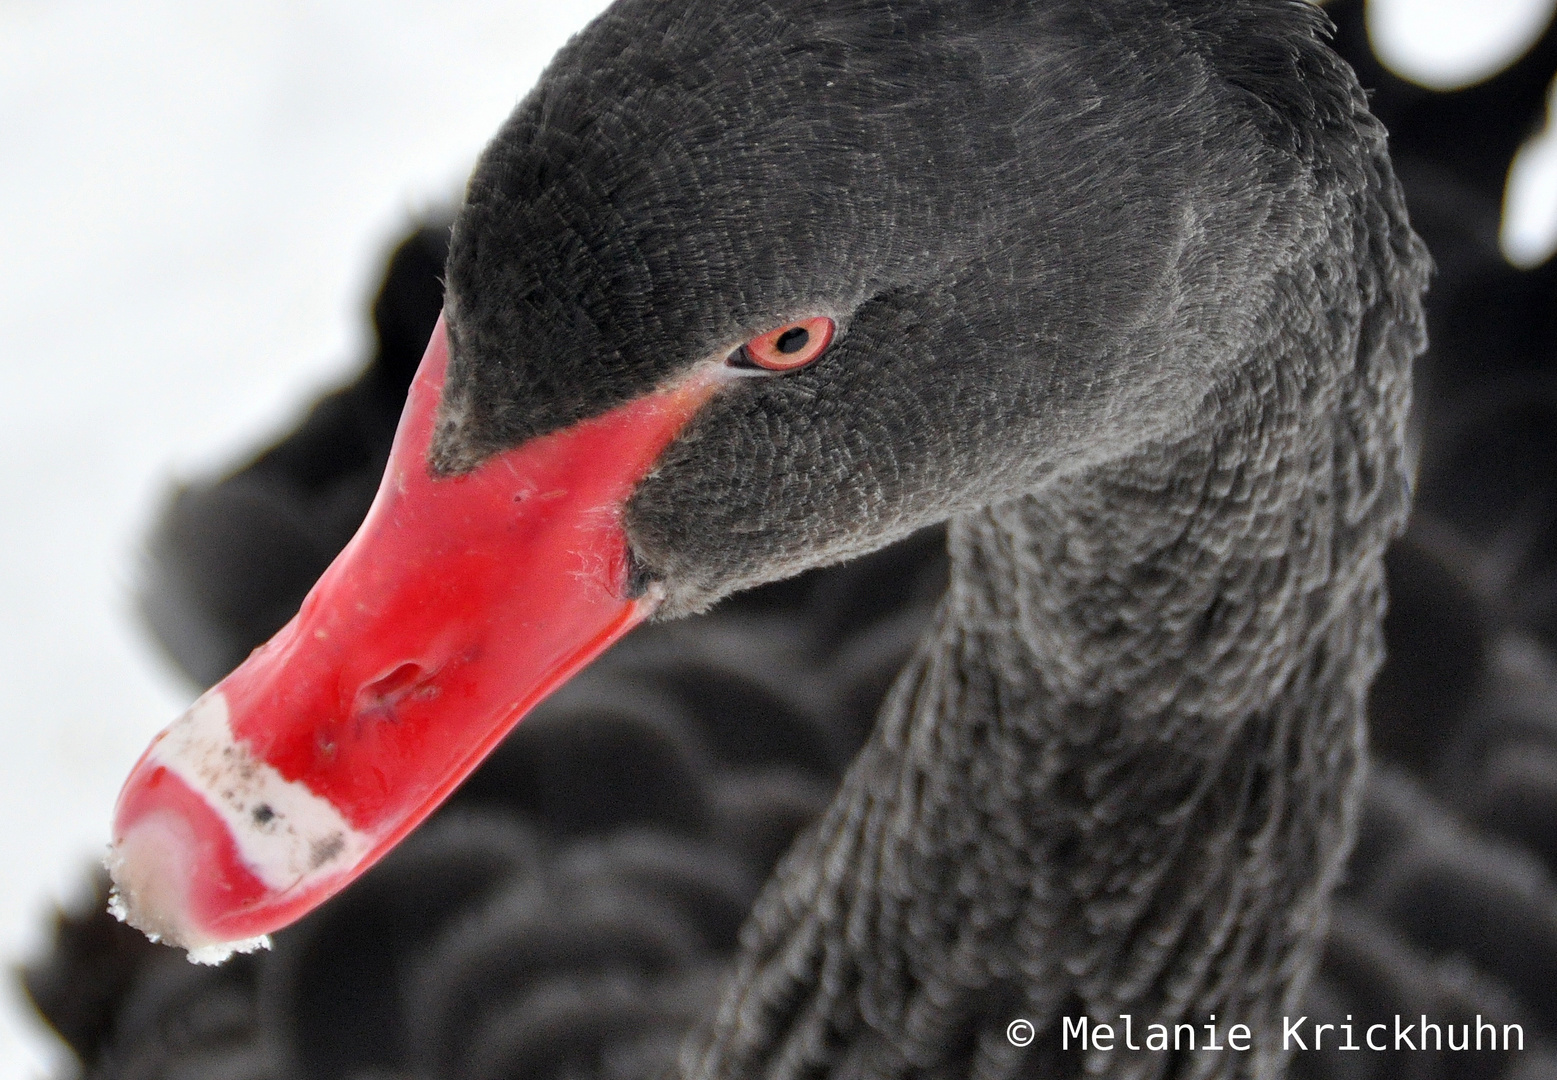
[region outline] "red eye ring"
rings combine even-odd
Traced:
[[[792,371],[810,364],[826,350],[834,335],[835,325],[832,319],[818,316],[789,323],[751,339],[735,355],[747,365],[777,372]]]

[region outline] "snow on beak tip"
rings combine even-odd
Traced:
[[[109,895],[108,910],[114,917],[144,933],[151,941],[185,949],[190,963],[218,966],[234,955],[271,947],[269,934],[228,941],[207,940],[195,927],[186,910],[186,898],[180,886],[182,873],[164,874],[165,869],[182,861],[180,843],[182,838],[155,822],[147,822],[113,845],[104,861],[113,882]]]
[[[249,952],[269,945],[266,934],[243,935],[241,926],[225,928],[210,917],[234,896],[246,895],[261,908],[304,893],[331,891],[359,865],[373,844],[370,836],[354,828],[333,805],[299,781],[287,779],[233,736],[226,697],[216,689],[203,696],[150,747],[128,781],[116,815],[115,840],[105,861],[113,883],[110,912],[154,939],[187,949],[192,963],[217,963],[236,952]]]

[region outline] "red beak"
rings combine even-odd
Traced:
[[[117,888],[116,911],[149,934],[190,949],[193,958],[216,958],[296,919],[341,889],[429,815],[526,712],[651,612],[656,596],[630,597],[621,508],[639,481],[721,381],[712,369],[488,460],[470,474],[436,479],[425,462],[448,358],[446,332],[440,319],[411,390],[379,493],[361,529],[318,582],[292,621],[154,740],[131,772],[117,804],[109,866]]]

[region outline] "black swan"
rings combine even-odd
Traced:
[[[708,617],[643,627],[570,690],[542,706],[450,803],[452,815],[276,942],[276,953],[197,971],[119,925],[85,913],[62,919],[55,953],[27,970],[28,990],[93,1076],[208,1075],[344,1076],[361,1072],[438,1076],[655,1075],[698,1009],[696,988],[733,946],[730,921],[786,834],[835,783],[832,764],[930,612],[915,600],[945,587],[935,535],[736,596]],[[1518,611],[1465,586],[1466,542],[1443,543],[1445,522],[1419,503],[1411,532],[1390,554],[1389,660],[1369,702],[1376,755],[1360,839],[1305,1009],[1313,1023],[1425,1013],[1458,1024],[1482,1015],[1523,1020],[1533,1041],[1550,1028],[1551,926],[1541,912],[1544,889],[1506,844],[1515,840],[1553,866],[1552,716],[1488,654]],[[186,491],[159,530],[152,599],[162,606],[164,639],[187,666],[192,625],[245,651],[276,629],[269,613],[301,598],[347,508],[338,494],[367,488],[359,445],[393,418],[364,424],[362,412],[388,404],[359,386],[321,404],[297,435],[227,481]],[[1431,358],[1472,392],[1490,365],[1529,364],[1549,308],[1499,260],[1494,244],[1496,186],[1478,201],[1419,181],[1437,148],[1499,143],[1492,181],[1528,123],[1528,93],[1425,95],[1377,70],[1360,35],[1360,2],[1328,6],[1341,29],[1335,46],[1358,70],[1388,128],[1414,222],[1437,254]],[[1505,1066],[1480,1054],[1350,1054],[1327,1048],[1295,1057],[1298,1076],[1489,1076]],[[391,297],[414,301],[424,289],[397,278],[437,272],[420,253],[432,231],[410,236],[375,307],[376,323]],[[534,903],[536,890],[577,889],[581,871],[596,897],[592,914],[565,924]],[[1552,66],[1539,46],[1494,87],[1543,87]],[[1526,465],[1471,445],[1477,487]],[[642,964],[678,920],[684,924],[673,968],[645,974]],[[1418,421],[1432,443],[1444,402],[1418,379]],[[515,935],[570,934],[541,968]],[[1456,487],[1431,460],[1422,469],[1426,491]],[[1506,1061],[1521,1077],[1543,1068],[1534,1050]],[[1497,500],[1476,508],[1476,525],[1508,520]],[[410,305],[426,339],[437,301]],[[180,627],[168,599],[205,605]],[[1524,611],[1540,599],[1516,579],[1507,586]],[[1418,100],[1408,117],[1390,107],[1404,95]],[[1430,137],[1412,153],[1411,124]],[[386,382],[376,363],[362,385]],[[311,524],[287,547],[290,525]],[[220,519],[236,511],[252,529]],[[1454,107],[1475,96],[1485,109]]]
[[[1280,1018],[1299,1002],[1355,820],[1366,688],[1380,659],[1381,555],[1407,510],[1403,431],[1427,260],[1408,226],[1378,128],[1349,70],[1318,40],[1323,16],[1301,4],[905,5],[767,9],[620,3],[571,43],[482,158],[453,231],[445,305],[374,514],[292,623],[156,743],[126,785],[112,867],[132,922],[197,947],[271,929],[334,890],[427,812],[525,706],[644,614],[684,615],[739,589],[862,552],[950,515],[951,589],[828,813],[785,861],[746,929],[743,954],[714,1018],[682,1060],[686,1075],[951,1072],[1007,1076],[1033,1058],[1058,1068],[1061,1013],[1248,1026],[1252,1051],[1199,1057],[1194,1069],[1261,1072],[1281,1061]],[[1004,1024],[1021,1012],[1044,1034],[1030,1049],[1008,1042]],[[478,612],[446,586],[448,568],[485,589]],[[1132,1057],[1095,1050],[1088,1069],[1136,1073]],[[532,565],[472,543],[511,545],[515,520]],[[500,672],[487,654],[501,646],[531,654]]]
[[[1355,937],[1355,935],[1352,936]]]

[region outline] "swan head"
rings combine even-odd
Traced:
[[[1323,16],[1303,5],[1281,5],[1260,25],[1239,5],[1166,29],[1129,5],[1036,15],[1019,5],[625,4],[614,7],[565,49],[480,159],[454,229],[446,279],[450,366],[431,456],[435,469],[455,475],[530,439],[599,414],[728,357],[753,337],[808,317],[828,317],[837,329],[827,350],[804,368],[728,381],[637,486],[624,517],[635,561],[667,591],[662,615],[698,610],[731,592],[872,549],[930,522],[1037,487],[1054,474],[1089,467],[1192,422],[1277,309],[1280,277],[1312,254],[1313,231],[1329,210],[1306,157],[1354,154],[1361,100],[1346,76],[1317,83],[1298,99],[1279,78],[1257,86],[1245,66],[1339,67],[1313,33]],[[1309,146],[1294,132],[1331,127],[1335,146]]]
[[[1303,3],[1213,5],[1169,19],[1149,5],[864,4],[622,1],[568,45],[480,158],[450,240],[445,314],[422,362],[374,510],[291,622],[151,745],[120,795],[111,865],[128,919],[185,946],[217,949],[285,925],[341,888],[420,822],[529,708],[644,617],[697,611],[730,592],[880,546],[923,524],[1040,487],[1057,476],[1101,464],[1214,413],[1218,387],[1250,361],[1249,341],[1292,333],[1286,322],[1345,284],[1350,252],[1324,247],[1349,197],[1392,181],[1369,169],[1382,144],[1353,79],[1317,39],[1323,16]]]

